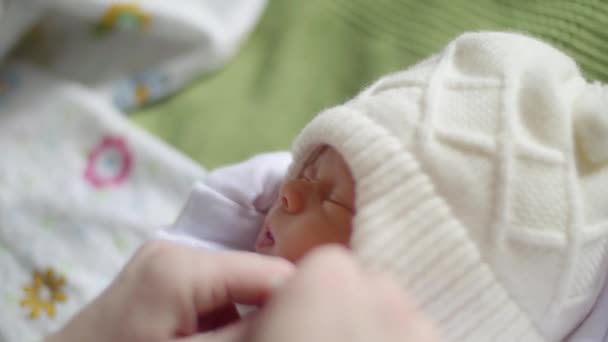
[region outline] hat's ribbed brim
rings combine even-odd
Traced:
[[[298,169],[308,153],[321,144],[330,145],[341,154],[350,168],[356,183],[356,213],[353,224],[352,248],[357,256],[368,268],[390,272],[414,297],[420,305],[435,321],[446,339],[453,341],[496,341],[500,340],[535,341],[543,340],[527,316],[508,293],[482,258],[475,243],[471,240],[465,228],[452,214],[446,203],[438,194],[428,176],[423,172],[414,156],[403,148],[402,144],[384,128],[360,113],[344,105],[323,112],[307,125],[294,143],[294,163],[290,172]]]

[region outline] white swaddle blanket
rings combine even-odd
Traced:
[[[61,324],[109,283],[125,261],[143,240],[163,224],[169,224],[174,219],[194,180],[205,173],[202,169],[153,137],[134,127],[104,100],[80,85],[51,78],[25,68],[11,68],[11,73],[18,76],[19,88],[0,99],[0,270],[0,341],[34,341]]]
[[[262,0],[223,1],[197,0],[180,1],[178,6],[163,0],[133,1],[122,3],[107,0],[0,0],[0,196],[0,341],[36,341],[57,328],[108,284],[135,249],[157,229],[174,222],[194,182],[205,174],[205,170],[177,151],[128,122],[120,111],[152,102],[179,89],[195,77],[220,66],[232,55],[257,20],[265,4]],[[19,49],[16,62],[6,63],[7,52],[24,32],[34,27]]]

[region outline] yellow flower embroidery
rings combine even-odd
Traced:
[[[30,318],[34,319],[38,317],[41,310],[45,310],[49,317],[54,317],[55,313],[55,302],[64,302],[67,298],[66,294],[62,291],[65,281],[64,277],[55,274],[53,268],[48,268],[44,274],[37,271],[34,272],[32,282],[29,286],[24,286],[25,297],[20,303],[22,307],[30,307],[31,309]]]
[[[135,4],[114,4],[104,14],[97,26],[98,32],[107,32],[112,30],[117,27],[125,27],[130,28],[134,27],[138,29],[148,29],[150,22],[150,16],[145,13]]]
[[[149,98],[149,91],[147,86],[145,85],[139,85],[136,87],[135,94],[136,100],[138,105],[142,105],[146,103]]]

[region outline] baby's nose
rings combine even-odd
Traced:
[[[304,207],[304,200],[305,200],[303,192],[301,191],[305,190],[298,186],[297,181],[287,181],[283,186],[281,193],[282,206],[285,211],[291,214],[295,214],[301,211]]]

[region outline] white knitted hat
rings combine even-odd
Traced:
[[[421,306],[436,322],[447,341],[557,341],[563,339],[589,312],[603,284],[608,263],[608,90],[585,81],[569,57],[542,42],[521,35],[506,33],[471,33],[462,35],[449,44],[443,52],[407,70],[384,77],[346,104],[324,111],[306,126],[294,144],[294,162],[289,172],[292,177],[315,147],[327,143],[343,155],[356,181],[356,213],[353,224],[352,247],[359,258],[370,268],[390,271],[415,297]]]

